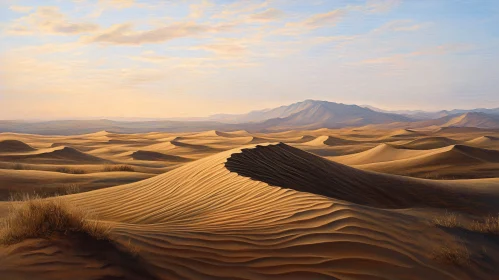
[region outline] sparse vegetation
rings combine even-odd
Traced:
[[[82,192],[78,184],[69,184],[64,186],[55,188],[46,188],[36,189],[29,192],[10,192],[10,201],[24,201],[29,200],[32,198],[42,198],[53,197],[62,195],[66,195],[73,194]]]
[[[469,229],[475,232],[485,233],[490,234],[499,234],[499,216],[494,217],[490,216],[491,217],[487,217],[481,221],[473,221]]]
[[[474,232],[490,234],[495,234],[499,235],[499,215],[495,217],[491,216],[484,218],[480,220],[474,220],[470,223],[461,223],[458,214],[451,212],[447,212],[442,216],[440,216],[433,218],[432,223],[434,225],[443,227],[448,228],[462,228],[462,229]]]
[[[456,242],[449,244],[445,244],[433,251],[433,258],[438,261],[444,263],[451,264],[459,266],[464,266],[469,265],[471,257],[469,252],[466,246],[463,242]]]
[[[81,169],[73,168],[64,167],[60,167],[55,170],[57,172],[72,174],[84,174],[86,173],[85,170]]]
[[[71,206],[62,199],[43,199],[30,197],[26,197],[27,200],[15,206],[9,216],[2,221],[2,225],[0,229],[0,244],[7,245],[18,243],[26,239],[33,238],[46,238],[54,234],[62,234],[67,235],[73,233],[82,233],[97,239],[109,239],[110,228],[95,221],[89,220],[89,214],[81,209]]]
[[[109,166],[105,166],[103,170],[105,172],[113,172],[117,171],[124,172],[134,172],[135,170],[132,166],[128,165],[118,165],[114,166],[108,165]]]
[[[457,214],[452,212],[447,212],[446,210],[446,213],[442,216],[434,217],[432,221],[433,224],[436,225],[444,227],[451,228],[461,227],[461,223],[460,222]]]

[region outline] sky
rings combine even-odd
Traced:
[[[499,107],[499,1],[455,0],[248,0],[241,1],[215,0],[188,1],[184,0],[147,1],[143,0],[87,0],[21,1],[0,0],[0,119],[40,119],[126,117],[161,118],[204,116],[221,113],[242,113],[252,110],[279,106],[308,99],[325,100],[349,104],[370,105],[385,109],[400,110],[411,109],[434,110],[460,108]]]

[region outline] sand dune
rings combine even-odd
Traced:
[[[480,178],[495,177],[499,176],[499,151],[472,147],[463,145],[452,145],[447,147],[424,151],[413,151],[421,154],[411,154],[414,156],[409,157],[376,162],[363,161],[351,161],[334,158],[331,159],[344,163],[349,163],[354,162],[358,168],[388,173],[408,175],[420,177],[443,178]],[[357,155],[359,159],[361,155]],[[352,155],[353,159],[356,156]]]
[[[394,138],[402,138],[420,136],[425,135],[422,133],[414,130],[408,129],[399,129],[401,130],[396,130],[393,132],[387,135],[387,137]]]
[[[61,149],[53,149],[52,151],[37,153],[26,154],[10,155],[0,156],[0,160],[5,161],[24,162],[35,163],[47,163],[63,164],[65,163],[70,164],[101,163],[107,162],[107,160],[81,152],[73,148],[68,147],[64,147]]]
[[[2,140],[4,141],[0,141],[0,153],[18,153],[34,151],[35,149],[27,144],[21,141],[15,140]]]
[[[378,142],[381,134],[345,129],[318,133],[294,131],[279,134],[250,136],[242,132],[220,133],[216,131],[186,135],[148,134],[145,142],[142,135],[93,135],[123,141],[137,141],[138,148],[119,142],[97,145],[90,155],[71,148],[39,150],[25,156],[42,157],[25,160],[55,163],[59,162],[88,161],[94,164],[117,156],[149,166],[161,166],[162,161],[201,158],[195,161],[173,164],[179,167],[158,176],[128,184],[131,176],[146,178],[150,175],[133,172],[115,172],[77,175],[28,170],[0,170],[0,177],[19,181],[25,177],[41,183],[68,182],[114,182],[115,186],[63,197],[71,204],[95,213],[95,219],[113,225],[112,235],[120,246],[136,248],[138,257],[130,261],[113,250],[111,256],[102,254],[105,249],[75,247],[74,240],[59,236],[49,239],[31,239],[11,247],[0,247],[0,274],[8,279],[59,279],[70,274],[76,279],[220,279],[396,279],[461,280],[490,279],[499,274],[499,247],[495,241],[476,235],[457,236],[454,232],[431,225],[429,221],[434,214],[458,210],[464,215],[486,215],[499,212],[499,179],[440,181],[417,179],[362,170],[327,160],[286,144],[253,144],[238,148],[241,143],[275,140],[296,143],[296,147],[307,147],[311,149],[342,151],[377,146],[364,152],[336,158],[360,167],[391,164],[405,168],[417,163],[434,169],[440,166],[487,166],[499,163],[499,152],[461,145],[455,145],[429,150],[403,149]],[[488,262],[473,261],[469,266],[446,265],[435,261],[433,251],[459,236],[466,243],[471,256],[482,256],[486,247]],[[10,204],[0,201],[0,218]],[[46,138],[42,144],[49,141],[66,142],[65,138]],[[345,139],[349,134],[361,139],[363,143]],[[86,141],[88,136],[70,138],[75,141]],[[150,139],[165,141],[151,145]],[[352,145],[342,149],[345,140]]]
[[[149,151],[138,150],[138,151],[132,153],[131,156],[134,159],[138,160],[155,161],[165,161],[182,162],[189,161],[189,159],[184,158],[177,156],[171,155],[167,155],[162,153]]]
[[[472,191],[459,185],[445,184],[361,171],[329,161],[283,144],[266,146],[252,146],[220,153],[185,165],[167,173],[133,184],[68,196],[71,203],[96,211],[100,219],[114,222],[113,235],[123,244],[131,243],[138,248],[140,258],[153,276],[162,279],[459,279],[486,279],[498,269],[486,271],[475,266],[469,267],[439,266],[432,260],[430,248],[439,246],[451,237],[450,233],[428,225],[422,218],[406,213],[377,208],[433,207],[476,212],[497,211],[499,206],[493,202],[499,195],[488,188]],[[78,267],[79,275],[127,277],[126,272],[112,272],[66,261],[64,255],[25,255],[26,249],[34,244],[27,242],[17,246],[0,265],[0,271],[6,275],[35,275],[48,266],[40,265],[58,260],[57,269],[45,270],[43,275],[53,279],[58,271]],[[41,250],[61,250],[57,243],[45,242]],[[497,254],[495,247],[489,247],[489,254]],[[69,260],[75,257],[69,253]]]
[[[486,146],[495,145],[499,145],[499,137],[487,136],[481,136],[474,139],[467,141],[466,143],[471,145]]]
[[[392,146],[388,144],[380,144],[373,148],[366,151],[354,154],[345,155],[345,156],[332,157],[333,160],[344,164],[353,165],[357,165],[389,161],[411,158],[427,154],[427,151],[422,151],[403,149],[399,149]]]
[[[302,145],[317,146],[322,146],[326,145],[327,146],[346,145],[355,143],[355,141],[347,140],[335,137],[329,136],[320,136],[316,138],[315,139],[308,142],[302,143]]]
[[[421,138],[414,140],[411,141],[402,145],[400,145],[401,148],[412,149],[422,150],[439,148],[455,144],[458,142],[454,140],[446,137],[424,137],[426,138]]]
[[[56,172],[33,170],[8,170],[0,169],[0,200],[8,200],[11,194],[22,193],[27,193],[31,194],[35,193],[48,194],[56,192],[64,193],[64,188],[74,185],[78,187],[80,191],[86,191],[99,189],[142,180],[154,175],[137,172],[109,172],[80,174],[76,175]]]

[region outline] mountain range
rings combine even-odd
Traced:
[[[252,111],[245,114],[218,114],[203,118],[166,120],[124,121],[101,119],[103,120],[84,120],[32,121],[0,121],[0,132],[8,132],[61,135],[90,133],[103,130],[120,133],[169,132],[192,132],[215,129],[227,131],[244,129],[253,132],[267,132],[297,129],[337,128],[375,125],[381,128],[385,126],[395,126],[407,128],[420,128],[433,126],[444,127],[471,127],[491,129],[499,129],[499,108],[493,109],[454,110],[433,112],[417,111],[388,111],[369,106],[350,105],[326,101],[306,100],[301,102],[270,109]]]

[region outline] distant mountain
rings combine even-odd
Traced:
[[[246,130],[252,132],[262,132],[301,129],[335,128],[368,126],[374,128],[412,128],[435,127],[456,127],[499,128],[499,109],[452,110],[435,112],[415,111],[395,111],[399,114],[372,107],[342,104],[333,102],[312,100],[306,100],[301,102],[270,109],[253,111],[246,114],[233,115],[223,114],[202,118],[166,120],[121,121],[111,120],[66,120],[33,122],[23,121],[0,121],[0,132],[10,132],[55,135],[66,135],[90,133],[104,130],[119,133],[176,132],[196,132],[210,130],[230,131],[239,130]]]
[[[275,109],[274,113],[280,113],[283,117],[272,118],[262,122],[255,124],[249,126],[248,130],[256,130],[260,131],[296,129],[338,128],[350,126],[360,126],[370,124],[388,123],[397,122],[409,122],[413,119],[400,115],[378,112],[355,105],[349,105],[325,101],[306,100],[302,102],[280,107]]]
[[[380,109],[373,106],[367,105],[363,105],[360,107],[368,108],[374,111],[386,113],[399,114],[411,118],[421,120],[425,120],[436,119],[448,116],[453,116],[461,114],[470,113],[483,113],[493,115],[499,115],[499,108],[489,109],[484,108],[470,109],[462,109],[444,110],[432,112],[431,111],[415,110],[395,110],[393,111]]]
[[[221,114],[213,115],[203,120],[222,122],[227,123],[243,123],[262,122],[270,119],[281,118],[285,118],[294,114],[300,112],[309,108],[313,106],[318,102],[327,102],[323,101],[305,100],[305,101],[292,104],[271,109],[257,110],[244,114],[237,114],[233,115],[229,114]]]
[[[476,112],[471,112],[458,115],[451,115],[455,117],[453,117],[445,123],[440,126],[444,127],[468,127],[485,128],[490,129],[499,128],[499,115],[488,114],[484,113]]]

